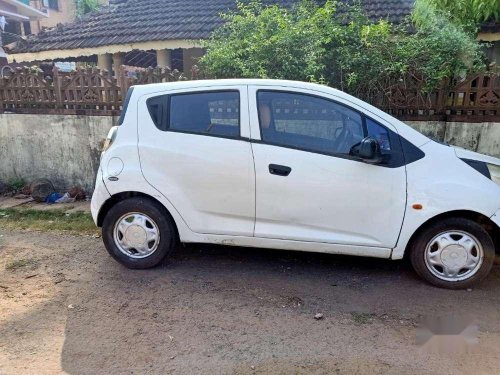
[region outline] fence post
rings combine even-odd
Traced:
[[[53,83],[54,93],[56,100],[56,109],[62,109],[63,107],[62,87],[61,76],[60,76],[58,68],[54,65],[53,72]]]
[[[7,80],[3,77],[0,77],[0,114],[4,112],[4,81]]]
[[[125,70],[124,68],[121,64],[118,69],[117,80],[117,84],[120,89],[121,96],[121,100],[124,101],[128,90],[128,84],[125,74]]]

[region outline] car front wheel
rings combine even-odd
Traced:
[[[158,204],[146,198],[139,197],[125,200],[118,203],[110,209],[104,220],[102,230],[103,240],[106,248],[112,257],[127,267],[134,269],[142,269],[154,267],[158,264],[174,249],[176,241],[175,231],[168,213]]]
[[[480,225],[474,221],[463,218],[449,218],[432,225],[422,231],[414,241],[411,251],[411,262],[417,274],[430,283],[439,287],[451,289],[460,289],[469,288],[477,284],[487,276],[491,269],[495,258],[495,250],[493,242],[487,231]]]

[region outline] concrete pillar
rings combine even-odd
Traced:
[[[113,71],[115,76],[118,76],[118,72],[119,72],[121,67],[123,64],[124,57],[124,53],[114,53],[113,56]]]
[[[156,51],[157,57],[157,66],[161,68],[166,68],[164,67],[172,68],[171,51],[167,49],[162,49],[164,50],[158,50]]]
[[[112,71],[112,55],[108,53],[104,54],[102,54],[97,56],[97,64],[98,68],[102,70],[106,70],[111,73]]]
[[[197,65],[198,63],[199,58],[203,56],[204,52],[205,51],[201,48],[193,48],[189,49],[183,49],[183,69],[184,75],[190,76],[193,65]]]

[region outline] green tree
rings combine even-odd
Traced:
[[[464,26],[474,31],[480,23],[489,21],[500,22],[500,0],[416,0],[414,15],[414,20],[418,23],[426,20],[426,17],[429,11],[436,10],[445,13],[453,22]]]
[[[336,27],[331,20],[331,14],[334,10],[334,4],[329,2],[323,7],[318,7],[311,1],[304,1],[291,12],[276,5],[264,7],[259,2],[252,2],[248,4],[239,3],[237,11],[222,16],[226,22],[224,26],[217,30],[207,44],[208,52],[202,59],[202,63],[207,73],[223,77],[253,77],[310,80],[319,80],[324,69],[322,59],[325,53],[328,35],[323,29]]]
[[[75,1],[76,9],[77,16],[81,16],[89,12],[96,10],[100,7],[100,3],[99,0],[73,0]]]
[[[359,7],[353,6],[342,12],[336,12],[336,2],[328,1],[321,7],[316,2],[306,0],[289,10],[275,5],[266,7],[259,3],[239,4],[237,11],[224,15],[225,23],[206,43],[207,53],[201,60],[202,69],[208,75],[221,78],[240,77],[291,79],[325,83],[366,99],[379,95],[395,84],[403,84],[411,79],[423,82],[423,91],[432,91],[445,79],[464,75],[471,71],[484,69],[481,48],[474,35],[459,25],[451,23],[444,14],[429,8],[426,21],[414,26],[409,20],[401,25],[395,26],[385,21],[372,22]]]

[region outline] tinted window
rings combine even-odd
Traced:
[[[258,98],[259,117],[263,141],[279,145],[289,146],[314,151],[330,153],[349,154],[350,149],[364,138],[363,120],[359,113],[332,101],[310,95],[269,91],[259,91]]]
[[[125,115],[128,108],[129,103],[134,89],[133,87],[130,87],[128,90],[120,115],[117,125],[122,125],[124,120]]]
[[[372,137],[378,141],[380,145],[382,150],[389,151],[391,150],[391,143],[388,129],[384,127],[376,122],[366,117],[366,123],[368,136]]]
[[[167,130],[168,126],[167,107],[168,109],[168,95],[163,95],[161,96],[153,97],[148,99],[147,102],[148,109],[152,119],[156,126],[161,130]]]
[[[171,130],[191,133],[217,135],[221,136],[236,137],[240,137],[240,130],[239,93],[236,91],[219,91],[217,92],[210,92],[183,94],[167,95],[162,95],[148,99],[147,104],[149,112],[154,123],[161,130]]]
[[[211,92],[209,93],[199,93],[176,95],[170,96],[169,111],[169,129],[194,133],[238,137],[240,133],[239,96],[239,92]]]

